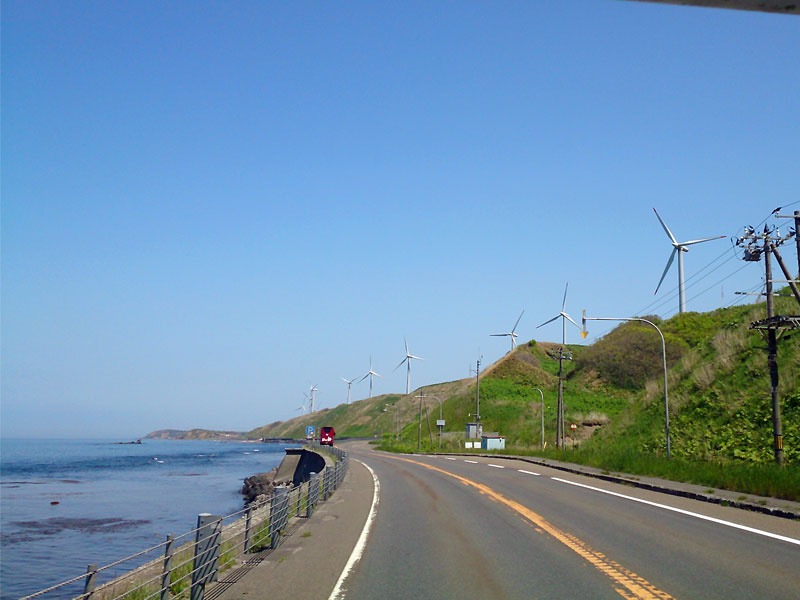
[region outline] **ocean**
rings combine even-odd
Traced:
[[[245,477],[269,470],[278,465],[284,456],[284,446],[275,444],[198,441],[143,440],[141,445],[115,444],[116,440],[37,440],[1,439],[0,447],[0,597],[4,600],[23,596],[84,573],[89,563],[106,564],[164,541],[167,534],[179,534],[195,528],[198,513],[227,515],[244,507],[240,490]],[[43,598],[59,598],[59,594],[48,594]]]

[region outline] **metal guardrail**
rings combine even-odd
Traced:
[[[312,473],[309,481],[291,487],[281,486],[274,488],[273,497],[228,515],[220,516],[203,513],[198,516],[197,527],[178,536],[168,535],[164,542],[100,567],[95,564],[88,565],[86,573],[23,597],[19,600],[66,598],[77,600],[161,600],[179,599],[203,600],[207,585],[217,580],[219,573],[233,566],[250,553],[276,549],[287,534],[291,518],[310,518],[319,501],[326,500],[341,483],[349,467],[348,453],[337,448],[312,444],[313,450],[328,452],[335,460],[334,466],[325,468],[321,473]]]

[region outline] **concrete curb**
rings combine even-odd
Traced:
[[[682,489],[676,486],[658,485],[618,476],[594,472],[575,468],[554,462],[549,462],[543,459],[537,459],[512,455],[490,454],[435,453],[434,455],[445,456],[478,456],[484,458],[500,458],[519,461],[555,469],[571,473],[595,478],[605,481],[696,500],[770,515],[787,519],[800,520],[800,512],[765,506],[750,502],[720,497]]]

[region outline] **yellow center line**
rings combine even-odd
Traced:
[[[660,590],[643,578],[603,555],[578,538],[557,528],[541,516],[519,503],[506,497],[487,486],[431,465],[405,458],[383,455],[389,458],[417,465],[453,478],[465,485],[473,487],[490,498],[510,508],[572,550],[607,576],[624,589],[614,588],[625,599],[652,600],[675,600],[672,596]]]

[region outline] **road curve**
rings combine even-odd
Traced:
[[[463,457],[391,455],[370,450],[366,444],[348,444],[350,455],[373,469],[380,485],[380,501],[360,559],[354,563],[334,597],[355,599],[460,598],[608,598],[677,599],[800,598],[800,522],[650,492],[510,460]]]

